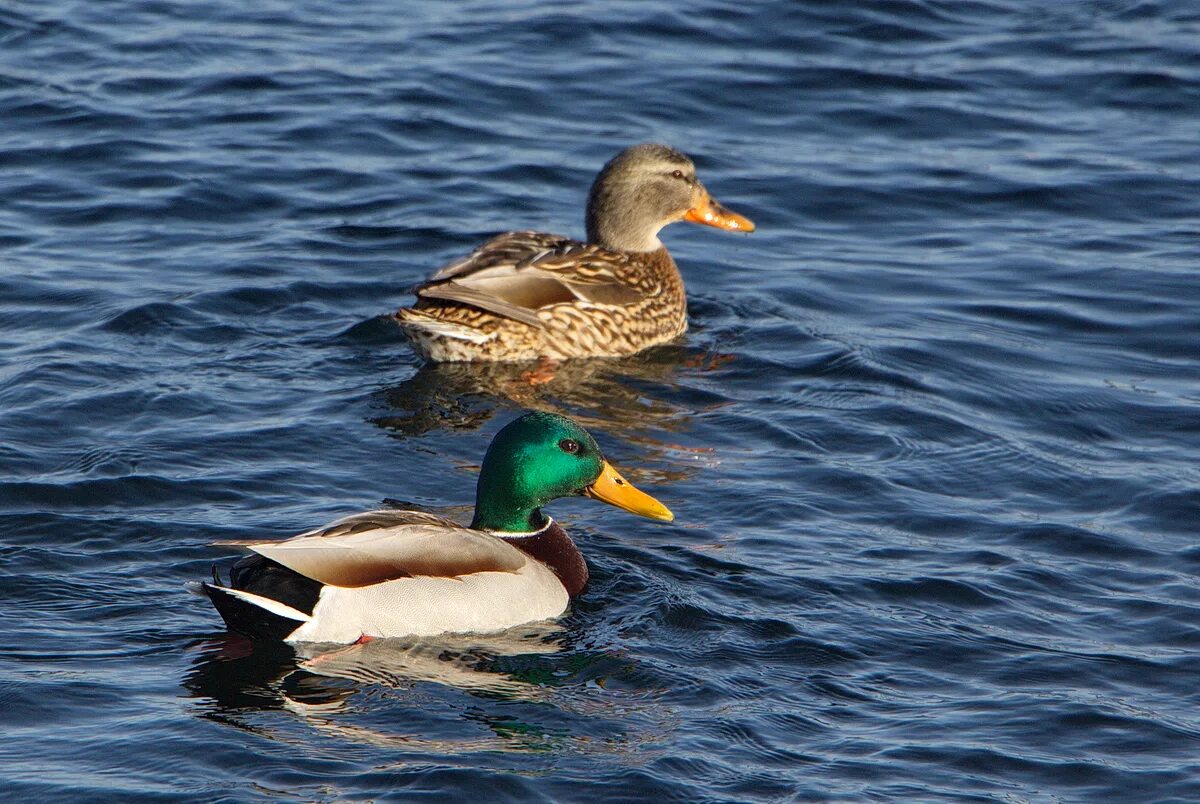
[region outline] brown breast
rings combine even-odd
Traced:
[[[589,572],[585,559],[567,533],[556,522],[552,522],[549,528],[535,536],[519,537],[501,537],[511,544],[552,569],[564,586],[569,596],[574,597],[581,593],[586,586],[589,578]]]

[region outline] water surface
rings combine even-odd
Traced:
[[[1197,800],[1200,523],[1200,178],[1200,12],[1185,0],[1036,3],[1015,0],[728,4],[475,2],[460,4],[120,0],[102,4],[16,2],[0,12],[0,718],[0,776],[9,795],[26,800],[356,800],[482,794],[492,799]],[[678,513],[669,526],[579,500],[554,504],[590,561],[594,583],[559,627],[432,645],[397,642],[329,654],[255,648],[225,635],[216,614],[184,587],[233,557],[213,540],[282,537],[354,511],[400,502],[467,517],[479,459],[496,429],[529,406],[566,411],[592,428],[616,465]],[[652,139],[692,153],[709,188],[760,226],[749,238],[679,224],[664,232],[688,282],[693,329],[682,343],[627,360],[577,363],[535,388],[510,371],[421,367],[383,313],[410,301],[406,288],[491,234],[511,227],[581,235],[583,198],[596,169],[622,146]]]

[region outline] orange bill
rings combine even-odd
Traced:
[[[663,521],[673,521],[674,516],[671,511],[654,498],[638,490],[622,477],[610,463],[604,461],[601,473],[595,482],[584,491],[586,495],[635,514]]]
[[[710,196],[705,195],[704,201],[686,212],[683,220],[711,226],[729,231],[752,232],[756,229],[754,223],[747,218],[726,208]]]

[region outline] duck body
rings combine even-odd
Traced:
[[[464,260],[443,269],[417,290],[417,304],[396,313],[417,352],[430,361],[516,361],[629,355],[678,338],[687,328],[686,293],[677,266],[665,246],[648,252],[621,252],[555,235],[527,231],[502,234],[482,246]]]
[[[685,155],[665,145],[645,144],[628,148],[604,166],[591,188],[587,207],[587,242],[528,230],[498,235],[461,260],[448,264],[415,290],[417,303],[394,314],[420,355],[431,361],[516,361],[629,355],[675,339],[687,329],[686,295],[683,280],[673,259],[656,235],[663,226],[680,219],[734,231],[753,231],[754,223],[718,204],[695,176],[694,164]]]
[[[567,608],[571,597],[582,592],[587,582],[586,561],[565,532],[551,519],[541,531],[526,536],[506,538],[472,530],[452,521],[420,512],[382,510],[354,515],[286,541],[245,545],[253,552],[233,565],[229,585],[204,584],[204,590],[230,628],[250,636],[297,642],[353,642],[364,637],[429,636],[445,633],[486,633],[560,616]]]
[[[539,508],[554,497],[583,494],[652,518],[671,520],[672,514],[655,500],[632,487],[602,458],[592,437],[572,421],[552,414],[536,413],[524,415],[500,431],[484,459],[472,527],[424,511],[384,510],[356,514],[282,542],[233,542],[252,551],[233,565],[228,585],[213,571],[213,582],[200,585],[229,628],[252,638],[305,642],[353,642],[363,638],[497,632],[519,625],[560,616],[589,581],[586,561],[568,534]]]

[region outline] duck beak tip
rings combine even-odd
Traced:
[[[670,522],[674,520],[673,512],[653,497],[639,490],[622,477],[606,460],[600,475],[594,483],[585,489],[585,495],[635,514],[660,521]]]
[[[750,233],[756,229],[755,224],[747,217],[726,208],[712,198],[708,198],[701,204],[688,210],[682,218],[686,221],[710,226],[728,231]]]

